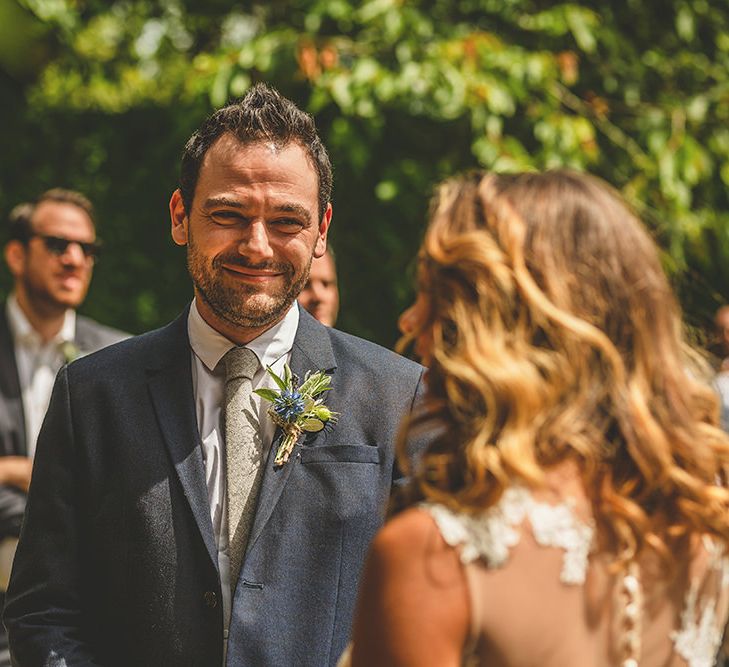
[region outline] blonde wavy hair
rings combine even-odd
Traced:
[[[440,434],[412,474],[414,496],[444,503],[461,510],[476,511],[494,505],[508,486],[516,482],[539,487],[548,467],[569,459],[577,462],[594,511],[600,543],[624,563],[647,550],[665,558],[688,547],[690,535],[710,533],[729,543],[729,492],[725,481],[729,463],[729,439],[718,427],[718,405],[697,355],[683,342],[680,312],[661,266],[655,244],[617,192],[595,177],[563,170],[511,175],[473,174],[445,182],[437,191],[419,259],[420,305],[414,325],[400,346],[419,339],[428,350],[428,397],[423,410],[408,426],[408,431],[438,425]],[[400,463],[407,469],[406,454],[401,446]]]

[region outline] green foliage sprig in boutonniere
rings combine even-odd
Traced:
[[[274,423],[282,428],[284,436],[276,454],[274,465],[280,466],[287,462],[294,447],[302,432],[316,432],[322,430],[327,422],[335,422],[338,415],[323,404],[322,393],[331,390],[331,377],[322,371],[308,372],[299,387],[298,379],[291,371],[288,365],[284,365],[284,378],[279,377],[269,366],[267,370],[281,391],[270,389],[259,389],[254,392],[272,403],[268,413]]]

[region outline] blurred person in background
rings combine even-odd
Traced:
[[[714,380],[714,385],[719,395],[721,404],[721,421],[723,429],[729,432],[729,305],[724,305],[717,310],[714,321],[718,340],[718,347],[717,351],[720,356],[720,363],[718,372]]]
[[[14,282],[12,291],[0,308],[0,589],[4,592],[25,506],[37,437],[47,408],[56,373],[64,363],[122,339],[128,335],[76,314],[87,293],[99,247],[96,237],[92,204],[82,193],[56,188],[43,193],[34,204],[22,204],[14,208],[9,217],[8,240],[4,249],[4,256]],[[5,647],[0,653],[0,665],[9,664],[5,632],[1,629],[0,643]]]
[[[374,540],[360,587],[351,664],[357,667],[455,667],[460,665],[676,667],[713,665],[722,639],[729,602],[729,488],[729,437],[715,425],[716,399],[708,383],[710,372],[682,341],[679,309],[662,270],[654,242],[615,192],[598,179],[565,170],[541,174],[489,175],[479,173],[447,182],[439,192],[420,254],[418,300],[401,318],[401,328],[428,366],[425,410],[410,425],[410,430],[438,426],[442,434],[425,455],[410,485],[407,509],[390,521]]]
[[[298,298],[299,304],[324,325],[331,327],[335,325],[339,308],[339,294],[335,260],[333,250],[329,247],[326,253],[321,257],[313,259],[308,279]]]
[[[723,305],[716,312],[714,321],[718,340],[718,352],[721,356],[720,371],[729,371],[729,305]]]

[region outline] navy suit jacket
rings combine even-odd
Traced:
[[[37,451],[28,507],[9,590],[5,615],[15,664],[25,667],[48,665],[219,667],[224,657],[220,580],[193,398],[186,312],[168,327],[123,342],[70,364],[60,372]],[[292,371],[302,377],[307,370],[324,370],[333,376],[326,404],[341,415],[338,421],[317,434],[306,434],[284,467],[273,467],[276,440],[266,463],[254,523],[233,601],[227,665],[321,667],[335,664],[349,637],[358,580],[368,544],[381,523],[393,480],[399,476],[393,458],[398,429],[421,391],[423,368],[387,350],[320,324],[302,310],[291,358]]]

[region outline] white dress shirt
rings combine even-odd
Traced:
[[[30,323],[17,302],[16,294],[11,294],[6,301],[6,311],[9,327],[14,344],[14,350],[21,390],[26,433],[27,455],[32,457],[35,452],[37,439],[49,402],[56,374],[66,360],[63,353],[63,345],[74,342],[76,325],[76,314],[71,308],[66,311],[63,324],[58,334],[46,343]]]
[[[235,344],[206,323],[193,302],[188,315],[188,331],[192,353],[192,377],[198,427],[202,444],[211,519],[216,540],[222,591],[222,601],[224,624],[224,637],[227,641],[231,609],[230,574],[228,550],[228,532],[225,455],[223,402],[225,368],[219,361]],[[276,383],[265,370],[268,365],[279,375],[283,374],[284,363],[289,363],[291,352],[299,321],[298,307],[295,302],[282,320],[245,346],[256,354],[260,365],[252,380],[253,389],[266,388],[276,389]],[[258,417],[258,430],[263,450],[263,466],[275,433],[275,425],[267,414],[270,403],[253,394],[254,412]]]

